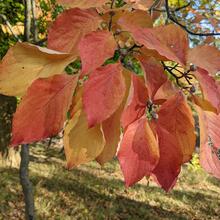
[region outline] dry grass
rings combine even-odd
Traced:
[[[63,156],[59,153],[59,149],[54,147],[47,149],[40,145],[32,147],[32,155],[30,167],[30,175],[35,188],[35,195],[37,215],[37,219],[41,220],[66,220],[83,219],[100,220],[105,219],[116,220],[120,219],[143,220],[148,219],[152,220],[163,219],[173,219],[177,220],[184,219],[194,219],[203,220],[212,219],[216,220],[220,219],[220,182],[204,173],[201,169],[194,170],[188,167],[184,168],[177,185],[171,193],[166,193],[160,189],[152,182],[149,183],[145,180],[128,189],[124,187],[122,176],[117,161],[113,161],[102,168],[94,162],[79,167],[71,171],[65,170]],[[22,194],[18,176],[18,170],[14,168],[9,168],[0,166],[0,219],[5,220],[24,219],[24,207]]]

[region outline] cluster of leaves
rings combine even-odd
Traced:
[[[0,93],[12,96],[18,96],[23,97],[14,115],[11,145],[15,145],[34,142],[57,134],[63,127],[68,111],[69,119],[64,131],[64,144],[68,169],[95,159],[102,165],[113,158],[117,154],[127,187],[132,185],[143,178],[151,176],[162,188],[168,191],[174,186],[183,164],[190,161],[194,152],[196,139],[193,112],[196,111],[199,117],[200,133],[200,162],[205,169],[216,177],[220,178],[220,153],[218,129],[219,124],[220,96],[220,87],[214,76],[220,69],[220,52],[213,46],[199,46],[190,50],[186,32],[178,26],[173,24],[153,27],[154,18],[146,12],[146,1],[134,1],[128,0],[118,8],[114,7],[114,1],[102,0],[61,0],[57,2],[69,8],[59,15],[48,30],[48,49],[25,43],[18,43],[8,51],[0,66]],[[77,71],[73,71],[68,75],[64,73],[64,69],[70,62]],[[133,64],[140,66],[141,71],[134,71]]]

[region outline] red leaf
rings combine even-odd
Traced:
[[[204,45],[205,46],[198,46],[192,49],[190,49],[189,54],[188,61],[193,64],[204,69],[213,75],[220,71],[220,52],[216,47]]]
[[[109,118],[102,123],[103,132],[105,137],[106,143],[102,152],[97,158],[96,161],[102,165],[107,162],[111,160],[116,154],[118,146],[119,140],[120,142],[121,131],[121,127],[120,120],[122,112],[126,103],[130,88],[131,82],[131,74],[128,70],[124,69],[123,74],[125,79],[126,87],[126,92],[123,101],[120,106],[114,114]]]
[[[174,86],[174,85],[168,78],[167,81],[159,88],[154,97],[154,102],[159,104],[162,103],[168,99],[179,90]]]
[[[191,158],[195,148],[195,144],[196,138],[195,134],[194,121],[191,109],[189,107],[184,97],[180,92],[169,99],[162,105],[158,114],[159,116],[158,122],[158,126],[160,126],[166,130],[173,135],[176,139],[182,151],[183,155],[183,161],[181,162],[188,162]]]
[[[152,99],[156,93],[161,86],[167,81],[167,78],[164,72],[163,66],[161,65],[159,61],[152,57],[148,57],[148,60],[145,56],[145,58],[140,60],[144,68],[145,74],[145,79],[146,85],[150,94],[149,94]]]
[[[148,91],[144,84],[144,81],[139,77],[135,75],[132,75],[133,90],[130,98],[130,102],[126,108],[125,109],[122,115],[121,122],[123,128],[126,129],[128,125],[132,123],[136,120],[140,118],[144,115],[147,104],[147,102],[149,98]]]
[[[220,140],[220,136],[218,131],[220,126],[220,115],[217,115],[214,113],[206,111],[202,111],[198,106],[197,111],[199,116],[200,134],[200,162],[203,168],[209,173],[213,175],[218,178],[220,178],[220,145],[219,147]]]
[[[218,112],[220,109],[220,88],[218,84],[216,82],[213,77],[208,74],[208,72],[200,68],[197,68],[197,70],[195,74],[200,84],[203,94],[204,99],[210,102],[216,109]]]
[[[64,52],[70,52],[74,54],[78,55],[78,45],[83,36],[84,36],[90,32],[97,30],[102,20],[101,19],[95,10],[91,9],[83,10],[77,8],[73,8],[65,11],[57,17],[57,18],[49,30],[48,35],[48,48]]]
[[[23,96],[26,92],[28,88],[32,83],[35,80],[39,78],[46,78],[54,75],[63,73],[64,70],[67,65],[75,60],[76,58],[74,55],[61,53],[41,47],[27,43],[22,43],[18,42],[14,46],[10,48],[0,64],[0,93],[10,96]]]
[[[159,159],[159,154],[158,141],[150,127],[147,119],[143,117],[130,125],[128,127],[121,142],[121,146],[118,153],[118,157],[120,164],[125,180],[126,186],[130,186],[142,179],[144,176],[149,175],[153,170],[157,164]]]
[[[123,28],[121,29],[126,30],[128,31],[134,28],[140,27],[142,28],[153,27],[153,23],[150,16],[147,12],[140,10],[135,10],[131,12],[128,11],[123,14],[118,21],[118,24]]]
[[[84,89],[83,100],[83,104],[85,111],[87,115],[88,123],[89,127],[91,127],[98,123],[102,122],[108,118],[117,110],[121,103],[124,97],[126,88],[125,81],[122,72],[122,68],[120,64],[112,64],[96,69],[90,76],[89,80],[85,84]]]
[[[57,0],[57,3],[63,5],[67,7],[75,8],[79,8],[84,9],[100,7],[104,5],[104,4],[108,2],[108,0],[92,0],[94,1],[88,0]]]
[[[117,45],[112,34],[110,32],[106,31],[98,31],[90,33],[83,38],[79,44],[79,49],[80,55],[82,62],[82,74],[87,74],[99,67],[103,64],[106,59],[113,57],[115,51],[117,47]]]
[[[134,29],[131,31],[136,41],[137,41],[141,44],[143,44],[146,48],[150,49],[155,50],[161,55],[165,57],[169,60],[170,60],[174,61],[183,65],[186,65],[187,62],[186,57],[188,49],[188,40],[186,32],[179,27],[175,25],[168,25],[166,26],[159,27],[153,28],[138,28]]]
[[[43,79],[39,79],[33,82],[33,83],[28,89],[27,94],[23,98],[21,103],[18,107],[13,119],[12,142],[11,140],[12,145],[34,142],[54,135],[58,133],[62,129],[64,122],[66,119],[66,114],[68,110],[70,105],[73,92],[76,86],[77,80],[77,76],[70,76],[62,74],[63,75],[56,75],[52,77]]]
[[[153,175],[156,181],[164,190],[168,191],[172,189],[176,182],[181,169],[181,166],[183,158],[182,151],[178,143],[173,135],[164,129],[158,126],[157,131],[159,141],[160,157],[159,162],[156,167],[153,171]]]

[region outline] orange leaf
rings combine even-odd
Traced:
[[[79,45],[79,49],[80,55],[82,62],[82,74],[87,74],[99,67],[103,64],[106,59],[113,57],[115,51],[117,47],[117,45],[112,34],[110,32],[106,31],[98,31],[87,34],[80,42]]]
[[[66,115],[71,103],[72,95],[77,83],[77,76],[70,76],[62,74],[63,75],[56,75],[52,77],[43,79],[39,79],[35,81],[28,89],[27,94],[23,98],[20,105],[18,107],[13,119],[12,139],[11,143],[15,145],[37,141],[57,134],[62,128],[66,119]]]
[[[220,141],[220,136],[218,131],[220,126],[220,115],[217,115],[211,112],[206,111],[202,111],[199,107],[197,107],[197,111],[199,116],[200,134],[200,162],[203,168],[209,173],[213,175],[218,178],[220,178],[220,149],[219,145]]]
[[[219,112],[220,108],[220,87],[216,82],[213,77],[209,75],[207,71],[200,68],[197,68],[195,75],[199,82],[202,90],[204,99],[210,102],[217,111]]]
[[[162,85],[158,90],[155,95],[154,98],[155,103],[162,103],[168,99],[179,90],[174,86],[174,85],[168,78],[167,81],[163,84]]]
[[[159,141],[160,157],[159,162],[156,167],[153,171],[153,176],[156,181],[164,190],[168,191],[172,189],[176,182],[181,169],[181,165],[183,160],[183,157],[182,150],[178,144],[178,143],[174,136],[166,130],[161,127],[157,127],[157,132]]]
[[[64,6],[71,8],[75,8],[86,9],[100,7],[107,3],[109,1],[107,0],[57,0],[57,3]]]
[[[143,44],[146,48],[150,49],[155,50],[161,55],[165,57],[170,60],[174,61],[183,65],[186,65],[187,61],[186,58],[188,50],[188,40],[186,32],[179,27],[175,25],[169,25],[160,27],[152,28],[138,28],[131,30],[132,33],[136,41],[137,41],[141,44]]]
[[[160,126],[164,129],[166,130],[173,135],[176,139],[182,151],[183,155],[183,161],[181,162],[188,162],[191,158],[195,148],[195,144],[196,138],[195,132],[194,121],[191,109],[189,107],[184,97],[180,92],[169,99],[162,105],[158,114],[159,116],[158,122],[158,126]]]
[[[192,49],[191,48],[188,55],[188,59],[189,63],[192,63],[197,66],[204,69],[213,75],[220,71],[220,52],[217,48],[212,46],[205,45],[203,46],[198,46]]]
[[[194,95],[193,94],[192,99],[193,102],[204,110],[207,111],[211,111],[217,114],[217,112],[216,108],[214,108],[212,104],[208,101],[203,98],[202,98],[198,96]]]
[[[95,10],[91,9],[83,10],[78,8],[74,8],[65,11],[57,17],[57,18],[50,28],[48,32],[48,48],[64,52],[70,52],[76,55],[78,55],[78,45],[81,39],[87,34],[98,29],[102,20]]]
[[[122,28],[124,30],[130,30],[130,29],[139,27],[144,28],[149,27],[153,27],[153,23],[150,16],[147,12],[139,10],[135,10],[131,12],[128,11],[123,14],[118,21],[118,23]]]
[[[126,186],[130,186],[140,180],[145,176],[150,174],[153,171],[157,164],[159,159],[159,150],[157,138],[152,131],[146,118],[142,117],[133,123],[129,125],[125,133],[121,143],[121,146],[118,153],[118,157],[120,164],[125,180]]]
[[[4,58],[0,64],[0,93],[11,96],[23,96],[28,88],[34,80],[40,78],[44,78],[49,77],[56,74],[60,74],[64,71],[65,67],[75,59],[75,56],[70,54],[66,54],[33,45],[26,43],[17,43],[15,46],[11,47]]]
[[[132,75],[132,88],[133,90],[131,95],[130,93],[130,101],[124,111],[122,115],[121,122],[123,129],[126,129],[128,125],[132,123],[136,120],[140,118],[144,115],[147,106],[147,102],[149,98],[148,92],[147,88],[146,88],[143,80],[139,77],[135,75]]]
[[[159,61],[152,57],[148,57],[148,58],[145,57],[140,60],[143,67],[144,67],[146,87],[147,87],[151,98],[153,98],[156,93],[161,86],[167,81],[167,76],[165,75],[163,67]]]
[[[153,5],[154,1],[155,0],[125,0],[126,3],[127,1],[127,3],[132,5],[133,8],[138,9],[145,11],[147,10]]]
[[[106,143],[102,152],[97,158],[97,162],[98,162],[102,165],[107,162],[111,160],[116,154],[116,153],[120,139],[121,129],[120,120],[122,112],[126,103],[130,87],[131,81],[131,74],[128,70],[124,69],[123,74],[125,78],[126,86],[126,92],[123,101],[120,106],[117,110],[109,119],[105,120],[102,124],[104,134],[106,141]]]
[[[126,88],[125,81],[123,76],[121,64],[111,64],[106,66],[98,68],[94,72],[90,74],[90,78],[85,84],[84,88],[83,101],[83,105],[87,116],[88,122],[89,127],[91,127],[98,123],[102,122],[111,116],[118,108],[122,102],[124,97]]]
[[[102,129],[100,124],[95,126],[92,128],[88,128],[86,117],[85,113],[80,110],[79,110],[69,122],[65,129],[64,134],[64,145],[65,153],[67,161],[67,168],[70,169],[81,164],[89,162],[95,159],[102,151],[104,147],[105,143],[105,141]]]

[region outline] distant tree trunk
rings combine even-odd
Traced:
[[[36,12],[35,8],[36,8],[35,0],[31,0],[32,17],[33,31],[33,39],[34,43],[38,42],[38,32],[36,18]]]
[[[24,1],[25,5],[25,17],[24,32],[24,37],[25,41],[29,42],[31,37],[31,13],[32,11],[31,0],[26,0]]]

